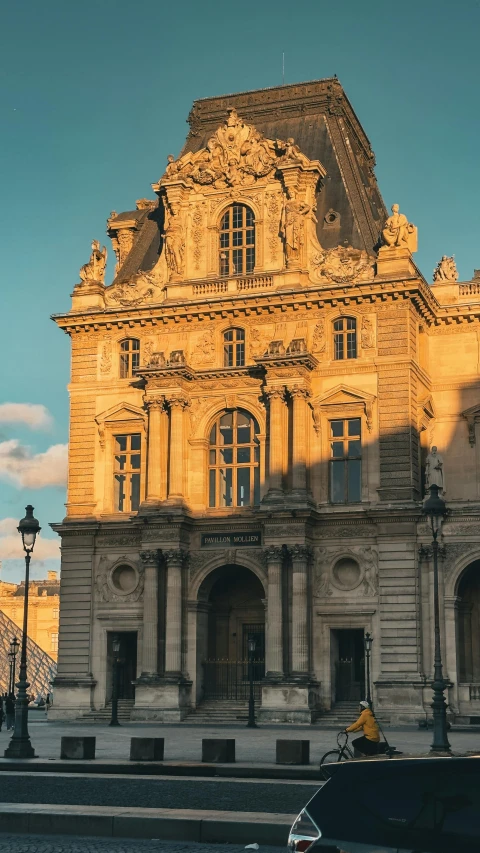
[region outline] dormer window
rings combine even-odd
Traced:
[[[231,328],[226,331],[223,336],[224,342],[224,367],[237,367],[244,366],[245,362],[245,331],[240,328]]]
[[[140,359],[140,341],[137,339],[127,339],[120,342],[120,378],[130,378],[134,376],[134,371],[138,368]]]
[[[242,275],[253,271],[255,264],[255,220],[253,211],[245,205],[239,204],[234,204],[225,211],[222,217],[220,227],[219,270],[221,276],[236,275]]]

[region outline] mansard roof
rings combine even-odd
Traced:
[[[209,139],[226,117],[228,109],[235,108],[243,120],[253,124],[267,139],[284,140],[293,137],[300,149],[309,159],[319,160],[327,172],[317,195],[318,240],[324,249],[349,246],[372,254],[387,214],[374,174],[375,158],[368,139],[339,81],[335,77],[321,80],[196,100],[189,115],[190,130],[181,154],[194,153],[205,147]],[[151,270],[158,258],[162,210],[149,208],[115,215],[109,224],[113,225],[127,219],[135,220],[137,233],[130,254],[118,273],[115,282],[126,281],[138,272]]]

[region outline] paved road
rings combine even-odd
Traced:
[[[73,838],[58,836],[4,835],[0,833],[0,853],[243,853],[244,846],[225,844],[201,844],[190,842],[163,842],[152,840],[117,840],[94,838]],[[271,847],[260,847],[259,853],[285,853],[285,848]]]
[[[128,807],[135,808],[213,809],[226,811],[283,813],[292,814],[299,812],[316,791],[316,785],[280,782],[188,780],[180,778],[168,778],[104,776],[88,776],[45,774],[21,774],[7,772],[0,774],[0,803],[25,803]]]
[[[199,761],[201,757],[201,740],[206,737],[236,738],[236,757],[238,762],[275,763],[275,739],[289,738],[308,739],[311,743],[311,762],[318,765],[322,754],[336,745],[336,730],[302,726],[262,726],[257,729],[248,729],[244,726],[195,726],[190,724],[174,725],[164,725],[144,723],[133,723],[113,729],[104,724],[57,723],[33,722],[29,725],[31,741],[39,758],[59,758],[61,736],[96,736],[96,755],[98,759],[129,760],[130,737],[165,737],[165,761]],[[403,752],[412,754],[425,753],[430,747],[432,740],[432,732],[413,728],[385,729],[388,739]],[[480,740],[478,732],[454,733],[448,735],[453,749],[458,752],[479,749]],[[3,729],[0,733],[0,757],[8,743],[10,733]]]

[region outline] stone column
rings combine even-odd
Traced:
[[[166,419],[165,400],[164,396],[158,399],[146,400],[146,404],[148,408],[148,443],[147,466],[147,484],[146,503],[159,503],[164,495],[162,495],[162,431],[162,420]]]
[[[185,556],[184,551],[179,550],[168,550],[163,552],[167,568],[166,615],[166,635],[165,672],[166,676],[180,677],[181,673],[182,614],[182,569]]]
[[[182,396],[170,397],[168,401],[170,409],[170,435],[169,458],[169,477],[168,500],[180,503],[184,501],[184,479],[183,475],[184,457],[184,409],[188,405],[188,401]]]
[[[144,566],[144,585],[143,628],[142,663],[141,676],[156,676],[158,672],[158,551],[154,550],[140,551],[140,556]]]
[[[309,664],[309,650],[308,646],[309,630],[308,597],[308,562],[310,555],[310,548],[300,545],[294,545],[291,550],[292,564],[292,675],[308,678]]]
[[[306,451],[307,429],[307,399],[309,396],[309,391],[301,387],[294,387],[290,390],[290,394],[293,400],[293,442],[292,465],[292,490],[303,495],[306,494],[307,481],[306,476]]]
[[[266,648],[265,652],[266,660],[266,678],[277,679],[283,677],[283,622],[282,599],[282,571],[284,552],[281,547],[270,546],[264,551],[268,577],[266,625]]]
[[[267,496],[279,496],[283,495],[282,481],[283,471],[283,430],[282,417],[284,408],[285,394],[284,386],[279,388],[267,389],[265,393],[269,401],[270,413],[269,459],[269,488]]]

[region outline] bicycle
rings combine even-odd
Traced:
[[[349,738],[348,732],[340,731],[337,735],[337,741],[338,749],[331,750],[325,753],[321,759],[320,764],[320,771],[326,781],[330,778],[329,770],[323,766],[349,760],[356,758],[348,744]],[[401,755],[402,753],[388,743],[382,730],[384,741],[379,743],[377,749],[377,755],[386,755],[389,759],[394,755]],[[342,745],[341,738],[345,738]]]
[[[338,749],[327,751],[320,760],[320,772],[327,781],[331,777],[324,765],[326,764],[330,764],[353,759],[354,755],[352,751],[348,745],[349,737],[348,733],[344,731],[340,731],[337,735],[337,741]],[[345,738],[343,744],[341,742],[341,738]]]

